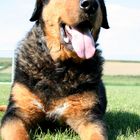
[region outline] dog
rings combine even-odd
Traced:
[[[29,130],[42,120],[46,119],[49,120],[56,120],[64,123],[71,127],[80,136],[81,140],[108,140],[105,125],[102,119],[105,113],[107,103],[105,87],[102,81],[102,74],[104,58],[101,55],[101,51],[97,48],[98,44],[96,43],[98,38],[101,27],[107,29],[109,28],[104,0],[70,0],[72,1],[64,0],[36,0],[35,8],[30,21],[35,22],[34,26],[32,28],[21,42],[15,52],[15,66],[14,81],[11,88],[11,92],[8,105],[5,113],[2,119],[1,126],[1,136],[3,140],[30,140]],[[5,106],[0,108],[4,111]]]

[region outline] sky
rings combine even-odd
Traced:
[[[114,60],[136,60],[140,61],[140,6],[140,0],[129,0],[125,1],[121,0],[105,0],[106,6],[107,8],[108,18],[110,29],[107,30],[103,29],[101,31],[100,36],[98,41],[101,49],[105,58],[105,59]],[[0,4],[0,20],[1,18],[0,25],[0,56],[6,56],[5,52],[9,52],[8,55],[11,55],[11,50],[14,50],[20,40],[24,39],[23,38],[33,25],[34,23],[30,22],[29,20],[31,16],[32,12],[34,8],[35,0],[15,0],[9,1],[11,0],[7,1],[1,1]]]

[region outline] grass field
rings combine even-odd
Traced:
[[[107,92],[108,102],[107,112],[104,118],[105,121],[107,125],[109,140],[140,140],[140,77],[138,76],[104,76],[104,79],[106,87]],[[37,132],[31,134],[33,140],[79,140],[79,138],[76,134],[69,130],[64,131],[64,132],[60,130],[56,130],[55,134],[50,132],[49,130],[47,134],[42,132],[40,133],[42,134],[37,134],[38,130]],[[10,90],[10,86],[6,85],[0,84],[0,104],[4,104],[7,103],[8,95]],[[4,115],[1,112],[0,116]]]
[[[12,59],[8,58],[0,58],[0,82],[7,82],[11,81],[11,64],[12,66],[11,62],[12,64]]]
[[[131,63],[119,62],[109,63],[111,62],[105,64],[105,75],[110,73],[110,76],[104,76],[103,79],[105,83],[107,92],[108,103],[107,112],[104,118],[105,122],[106,122],[109,139],[110,140],[140,140],[140,73],[140,63],[136,62]],[[55,133],[52,133],[52,132],[48,130],[47,134],[43,132],[42,132],[40,128],[38,128],[34,133],[32,132],[31,134],[32,140],[80,140],[78,136],[70,130],[66,129],[68,130],[63,131],[59,129],[56,129]],[[0,82],[10,82],[11,80],[11,59],[4,58],[0,58]],[[6,84],[0,83],[0,104],[7,104],[8,99],[10,91],[10,84]],[[135,75],[131,76],[126,76],[126,74],[131,74],[132,73]],[[4,113],[0,113],[0,121],[1,119]],[[118,76],[118,74],[122,74],[124,76]],[[131,71],[129,73],[128,69],[130,70],[131,67]],[[116,75],[117,76],[112,76],[112,75]],[[40,132],[39,134],[37,133]]]

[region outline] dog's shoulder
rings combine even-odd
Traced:
[[[47,68],[48,67],[52,66],[52,62],[51,58],[49,54],[49,50],[47,49],[46,44],[44,40],[43,33],[43,31],[41,27],[41,24],[38,23],[37,22],[27,34],[24,39],[20,42],[16,50],[15,51],[15,80],[23,79],[28,79],[28,77],[31,77],[33,79],[41,79],[43,76],[43,70]],[[24,81],[28,82],[26,80]]]

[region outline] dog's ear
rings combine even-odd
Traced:
[[[102,12],[103,17],[102,26],[103,28],[108,29],[109,29],[109,26],[107,18],[107,14],[106,7],[104,1],[105,0],[99,0]]]
[[[43,0],[36,0],[36,2],[34,10],[32,15],[30,19],[30,21],[33,21],[31,22],[38,20],[40,17],[42,12],[43,4]]]

